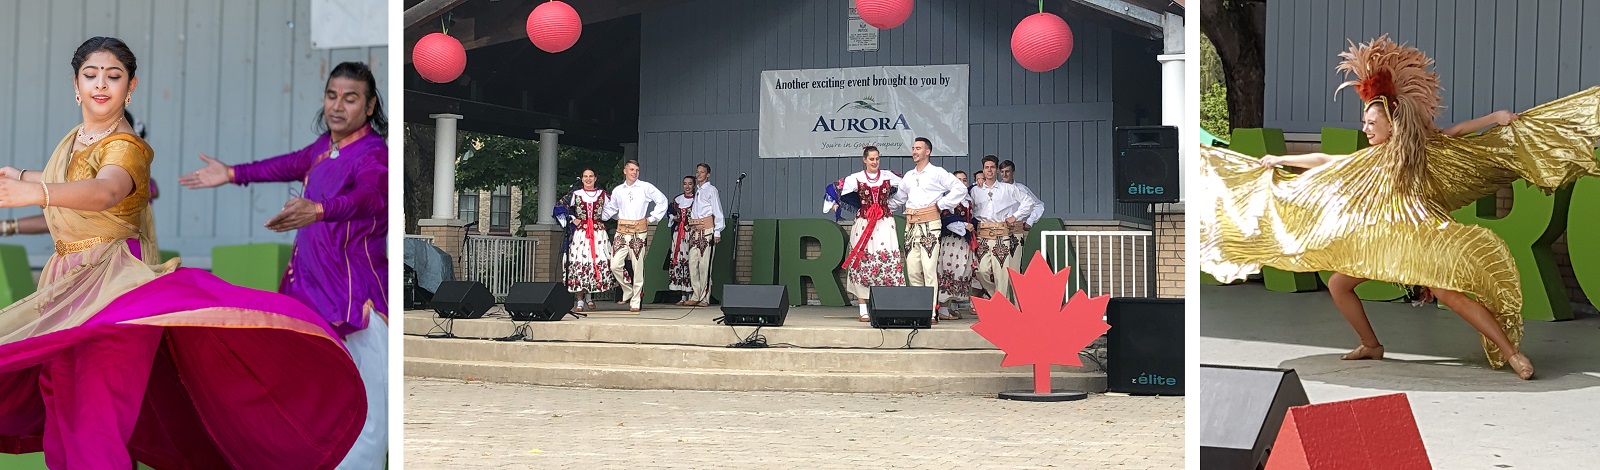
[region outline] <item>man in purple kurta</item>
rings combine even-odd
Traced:
[[[304,196],[291,199],[280,213],[267,222],[265,227],[278,232],[297,230],[292,257],[279,289],[319,313],[345,341],[365,384],[369,409],[363,430],[339,469],[383,469],[387,450],[387,261],[386,257],[388,150],[383,136],[387,123],[373,74],[365,64],[349,62],[339,64],[330,73],[318,122],[327,130],[313,144],[292,153],[231,167],[201,153],[205,167],[180,177],[179,182],[189,188],[207,188],[229,183],[243,186],[251,183],[303,181]]]

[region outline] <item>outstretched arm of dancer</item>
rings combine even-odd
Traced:
[[[7,235],[20,235],[41,234],[48,233],[48,228],[45,217],[42,214],[18,219],[13,219],[14,227],[12,227],[14,231]]]
[[[1507,125],[1518,118],[1518,114],[1503,110],[1498,110],[1482,117],[1459,123],[1445,130],[1444,133],[1454,137],[1458,137],[1488,129],[1497,125]]]
[[[207,164],[198,170],[181,175],[178,182],[189,189],[209,188],[231,183],[242,186],[255,182],[279,182],[298,181],[305,178],[311,167],[315,156],[309,146],[300,150],[260,161],[230,166],[201,152],[198,157]]]
[[[42,173],[37,170],[29,170],[19,169],[8,165],[0,168],[0,178],[7,179],[18,179],[24,181],[38,183],[42,178]]]
[[[1261,158],[1260,163],[1262,167],[1269,168],[1277,166],[1284,166],[1302,168],[1313,168],[1330,162],[1340,157],[1339,155],[1332,155],[1321,153],[1310,153],[1306,154],[1281,156],[1275,155],[1268,155]]]
[[[128,171],[118,165],[104,165],[95,178],[71,182],[49,184],[12,179],[0,179],[0,207],[10,208],[34,205],[44,205],[89,211],[103,211],[112,208],[135,190],[133,178]]]

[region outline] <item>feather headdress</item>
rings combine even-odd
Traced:
[[[1416,191],[1427,169],[1425,142],[1439,132],[1434,123],[1442,101],[1439,78],[1431,69],[1435,62],[1415,47],[1399,45],[1384,34],[1373,41],[1358,45],[1352,43],[1349,50],[1338,55],[1343,59],[1334,70],[1350,75],[1354,74],[1357,79],[1344,82],[1334,92],[1353,85],[1362,100],[1363,112],[1375,102],[1381,103],[1391,125],[1387,143],[1374,150],[1389,156],[1380,160],[1392,165],[1399,176],[1396,183],[1402,191]]]
[[[1383,100],[1391,113],[1403,109],[1407,112],[1417,114],[1409,117],[1430,123],[1439,115],[1439,106],[1442,101],[1439,76],[1430,70],[1435,62],[1416,48],[1397,44],[1386,34],[1370,42],[1357,45],[1350,42],[1350,49],[1338,55],[1342,60],[1334,69],[1348,76],[1352,74],[1357,78],[1342,83],[1334,92],[1354,86],[1362,102],[1363,110],[1375,100]],[[1392,117],[1401,120],[1401,115]]]

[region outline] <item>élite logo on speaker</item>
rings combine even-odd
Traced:
[[[1130,380],[1130,383],[1138,385],[1155,385],[1176,386],[1178,382],[1176,378],[1167,377],[1163,377],[1158,374],[1142,373],[1137,377]]]
[[[1139,183],[1130,183],[1126,192],[1130,195],[1163,195],[1165,192],[1165,188],[1160,186],[1155,186]]]

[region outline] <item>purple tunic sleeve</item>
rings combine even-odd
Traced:
[[[324,221],[345,221],[383,216],[388,213],[385,195],[387,190],[387,166],[384,160],[388,153],[380,146],[377,151],[362,156],[362,164],[354,172],[355,184],[353,190],[341,195],[322,202],[324,210]]]
[[[286,182],[303,180],[307,175],[317,155],[313,148],[328,148],[325,136],[310,145],[297,151],[275,157],[254,162],[241,164],[233,166],[234,174],[233,183],[240,186],[261,182]]]

